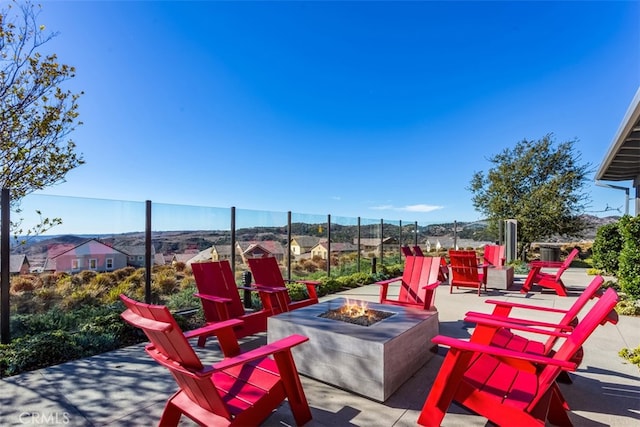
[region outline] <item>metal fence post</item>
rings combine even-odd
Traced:
[[[329,213],[327,216],[327,262],[326,269],[327,277],[330,277],[331,265],[331,216]]]
[[[286,244],[287,251],[287,279],[291,281],[291,266],[292,262],[291,258],[292,258],[291,248],[292,234],[292,215],[291,211],[287,211],[287,246]]]
[[[11,341],[10,332],[10,305],[9,300],[10,294],[9,290],[10,286],[10,243],[10,194],[8,188],[2,188],[0,205],[1,209],[0,242],[0,343],[7,344]]]
[[[151,224],[152,216],[152,203],[149,199],[146,202],[146,210],[145,233],[145,302],[150,305],[152,297],[151,288],[151,273],[153,260],[151,258],[151,247],[152,241],[151,236],[152,228]]]
[[[236,207],[231,207],[230,211],[231,217],[230,223],[231,233],[231,249],[230,258],[232,271],[234,275],[234,280],[235,282],[236,262]]]
[[[360,272],[361,270],[361,218],[357,217],[357,266],[357,271]]]

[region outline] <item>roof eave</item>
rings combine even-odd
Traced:
[[[636,179],[638,177],[632,177],[618,178],[607,176],[607,171],[612,165],[625,141],[631,134],[640,121],[640,89],[639,87],[625,115],[613,141],[606,155],[605,159],[602,163],[596,174],[596,180],[619,181],[623,181]]]

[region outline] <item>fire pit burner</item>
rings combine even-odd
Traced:
[[[319,317],[350,323],[362,326],[370,326],[395,314],[396,313],[371,309],[370,309],[365,306],[361,306],[348,303],[339,308],[335,309],[331,309],[319,315]]]

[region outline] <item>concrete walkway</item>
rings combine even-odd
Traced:
[[[101,426],[145,426],[156,425],[167,399],[177,388],[170,374],[150,359],[143,351],[144,344],[127,348],[0,380],[0,426],[38,425]],[[618,325],[608,324],[598,328],[585,345],[585,358],[579,370],[572,374],[573,384],[560,386],[572,409],[570,416],[575,426],[640,426],[640,371],[617,355],[622,347],[634,348],[640,345],[640,318],[621,317]],[[438,353],[384,403],[378,403],[302,376],[303,385],[312,410],[313,420],[306,426],[414,426],[425,399],[442,362],[445,349]],[[570,290],[570,297],[562,298],[547,290],[542,292],[537,288],[527,295],[517,292],[523,279],[517,275],[514,290],[505,291],[493,290],[479,297],[471,290],[456,290],[450,295],[448,285],[442,285],[435,298],[439,313],[441,334],[462,338],[468,338],[474,326],[461,321],[467,311],[490,311],[490,305],[483,302],[489,298],[524,302],[567,309],[592,278],[581,269],[569,269],[563,277]],[[443,422],[443,426],[488,426],[487,420],[452,404]],[[264,424],[268,426],[285,426],[294,424],[288,405],[284,403]],[[378,289],[375,284],[339,293],[357,299],[377,301]],[[207,349],[197,351],[204,361],[210,363],[221,359],[213,340]],[[266,343],[265,334],[243,340],[243,346],[249,348]],[[182,424],[187,426],[193,424],[183,417]]]

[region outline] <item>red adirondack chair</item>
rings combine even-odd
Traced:
[[[450,293],[452,293],[454,285],[456,288],[463,287],[467,287],[476,288],[480,296],[483,285],[486,293],[487,270],[488,266],[484,264],[479,265],[475,251],[457,250],[450,250],[449,253],[451,272],[450,283]],[[482,273],[478,272],[480,268],[484,271]]]
[[[267,317],[273,313],[269,310],[264,308],[253,312],[246,312],[240,298],[239,289],[248,289],[253,291],[257,289],[237,286],[229,261],[222,261],[210,261],[190,264],[192,269],[198,291],[195,296],[200,298],[202,305],[206,322],[213,323],[231,319],[239,319],[243,321],[235,330],[237,337],[242,338],[246,336],[266,331],[267,327]],[[204,347],[207,335],[200,335],[197,346]]]
[[[408,256],[413,256],[412,250],[408,246],[404,245],[400,247],[402,248],[401,249],[402,253],[405,257]]]
[[[500,266],[504,266],[506,261],[505,254],[505,245],[485,245],[484,248],[483,259],[483,263],[495,267]]]
[[[527,293],[530,291],[533,284],[537,284],[542,287],[554,289],[559,296],[567,296],[566,288],[561,279],[561,277],[565,270],[569,268],[574,258],[578,255],[579,250],[575,247],[554,273],[541,272],[542,268],[548,268],[548,264],[545,262],[535,262],[530,263],[531,269],[527,278],[521,290],[522,293]]]
[[[438,277],[438,281],[445,282],[449,280],[449,266],[446,261],[445,257],[440,257],[440,268]]]
[[[170,371],[180,388],[168,401],[160,420],[160,426],[177,426],[183,414],[201,425],[219,425],[236,426],[259,425],[286,399],[290,406],[297,425],[302,425],[309,421],[312,417],[291,353],[291,348],[309,339],[300,335],[294,335],[242,354],[233,331],[233,326],[242,322],[236,319],[220,322],[214,326],[218,331],[218,339],[226,359],[206,368],[185,337],[166,306],[144,304],[120,295],[127,308],[121,315],[126,322],[143,330],[151,343],[144,349],[153,359]]]
[[[600,295],[600,289],[605,280],[600,276],[596,276],[580,296],[568,310],[555,308],[544,307],[504,301],[490,300],[485,301],[495,305],[493,313],[466,312],[465,322],[477,323],[470,341],[484,344],[488,344],[512,350],[548,356],[553,356],[553,349],[559,338],[554,332],[562,332],[571,331],[579,322],[578,316],[589,300]],[[528,327],[548,328],[551,332],[546,340],[538,341],[515,333],[511,330],[501,326],[503,322],[514,323]],[[555,323],[542,322],[535,319],[512,316],[512,309],[537,313],[556,313],[563,316]],[[582,361],[583,352],[579,350],[571,361],[579,366]],[[614,310],[605,321],[617,323],[617,316]],[[571,382],[569,375],[561,375],[563,382]]]
[[[382,281],[376,282],[380,287],[380,303],[411,307],[429,310],[436,310],[434,305],[435,299],[435,291],[440,284],[438,277],[440,262],[440,257],[406,256],[404,265],[403,276]],[[397,299],[392,299],[387,296],[389,287],[393,283],[399,283],[400,287]]]
[[[544,426],[546,421],[555,425],[572,426],[568,413],[569,407],[562,394],[556,380],[562,370],[576,370],[576,364],[571,360],[597,326],[610,315],[618,300],[616,292],[610,287],[601,297],[571,333],[557,333],[563,342],[556,352],[550,357],[511,350],[438,335],[431,341],[449,348],[418,419],[419,424],[425,426],[440,426],[450,404],[454,402],[486,418],[496,425]],[[505,323],[505,327],[510,328],[514,325]]]
[[[248,264],[254,279],[254,286],[259,292],[262,291],[261,296],[262,303],[275,314],[300,308],[314,304],[318,302],[316,287],[321,283],[317,281],[299,280],[291,282],[305,284],[309,298],[298,301],[292,301],[287,291],[285,279],[283,277],[277,261],[274,257],[263,257],[261,258],[251,258],[247,259]]]

